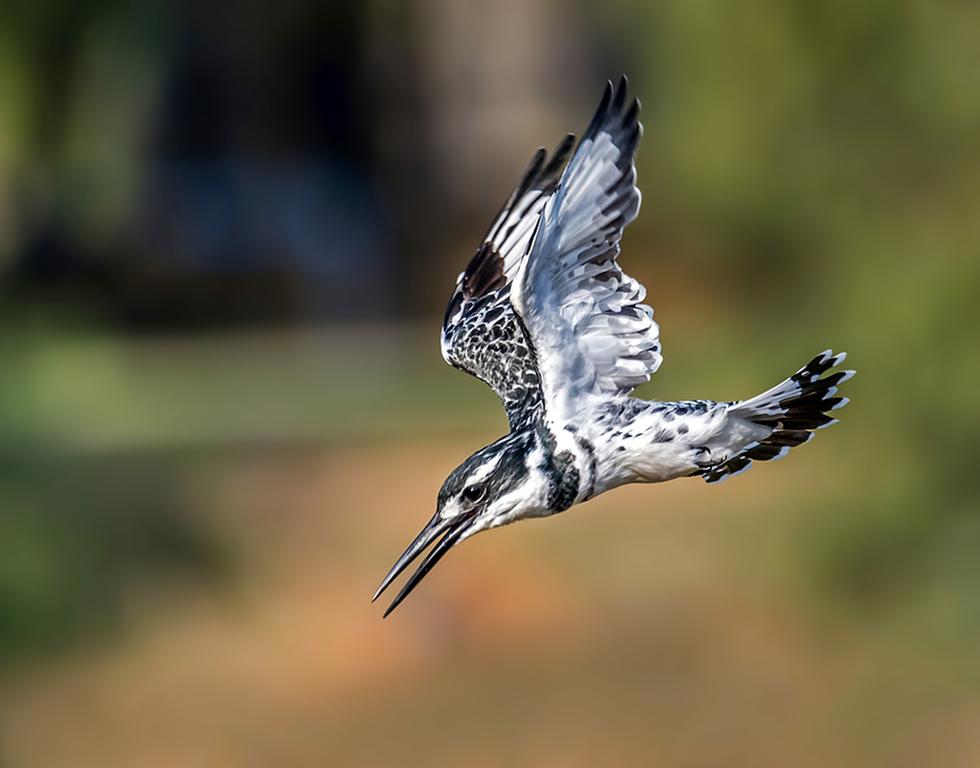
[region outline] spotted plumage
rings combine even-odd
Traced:
[[[537,228],[540,213],[557,188],[561,172],[573,146],[574,138],[568,135],[556,148],[549,159],[544,149],[538,150],[517,187],[500,210],[478,250],[460,275],[446,311],[441,337],[442,353],[448,363],[485,381],[499,395],[513,429],[528,426],[541,406],[541,392],[537,361],[524,325],[514,310],[510,298],[510,284],[520,266]]]
[[[638,100],[627,101],[625,77],[615,89],[608,83],[595,116],[577,144],[567,135],[550,155],[539,149],[456,283],[444,320],[440,343],[446,362],[485,381],[502,400],[511,432],[475,453],[449,474],[438,495],[436,513],[384,578],[374,598],[431,545],[431,549],[385,613],[394,609],[452,546],[476,533],[522,519],[552,515],[623,484],[699,476],[712,484],[748,469],[754,461],[771,461],[810,439],[815,430],[836,422],[829,413],[848,402],[835,393],[854,371],[832,371],[846,356],[826,351],[770,390],[744,401],[691,400],[676,402],[643,401],[631,396],[632,389],[649,380],[663,360],[659,332],[642,285],[624,273],[617,262],[623,231],[641,207],[634,158],[641,135]]]

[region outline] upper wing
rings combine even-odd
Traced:
[[[645,288],[623,272],[617,263],[623,229],[638,215],[641,194],[635,185],[634,155],[642,131],[638,118],[639,104],[635,99],[626,107],[626,80],[624,76],[614,91],[608,82],[600,106],[563,174],[555,194],[547,201],[534,242],[514,281],[512,300],[526,327],[537,355],[546,407],[560,417],[574,410],[575,397],[585,393],[624,394],[649,379],[662,363],[659,330],[650,307],[644,304]]]
[[[441,335],[442,354],[446,361],[488,383],[502,401],[513,429],[529,417],[541,401],[541,391],[534,351],[525,331],[512,306],[510,285],[521,266],[536,231],[542,210],[555,191],[561,171],[572,149],[574,137],[566,136],[549,159],[544,149],[539,149],[517,187],[499,212],[480,247],[458,279],[447,309]]]

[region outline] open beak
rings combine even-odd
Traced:
[[[406,582],[391,604],[382,615],[384,619],[401,603],[436,564],[458,541],[476,516],[478,509],[447,520],[442,519],[438,513],[430,520],[393,566],[385,577],[372,599],[372,603],[382,594],[396,577],[403,571],[435,540],[440,539]]]

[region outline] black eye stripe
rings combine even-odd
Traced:
[[[505,494],[526,480],[529,472],[527,457],[534,447],[535,441],[533,433],[513,433],[475,453],[450,473],[439,492],[438,501],[440,509],[452,500],[468,507]],[[463,491],[470,486],[482,487],[482,494],[476,497],[477,501],[469,501]]]

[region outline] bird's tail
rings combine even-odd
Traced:
[[[835,396],[839,385],[854,376],[855,370],[836,371],[825,376],[828,371],[844,362],[847,353],[834,354],[831,350],[826,350],[784,381],[756,397],[734,403],[728,409],[729,414],[772,429],[769,436],[749,446],[726,461],[701,472],[707,482],[716,482],[747,469],[753,460],[766,461],[784,456],[791,448],[809,441],[815,430],[837,423],[829,413],[846,405],[849,398]]]

